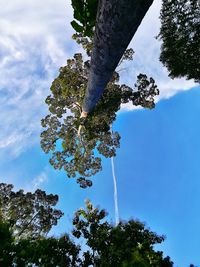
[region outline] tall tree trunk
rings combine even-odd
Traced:
[[[94,39],[94,44],[91,59],[91,65],[87,89],[83,105],[83,111],[90,112],[94,107],[100,98],[104,90],[120,60],[123,54],[135,33],[147,11],[153,2],[153,0],[99,0]]]

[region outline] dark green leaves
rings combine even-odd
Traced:
[[[133,266],[150,267],[155,266],[172,267],[173,265],[169,257],[163,258],[162,252],[157,252],[153,250],[153,245],[163,242],[164,237],[160,236],[146,228],[144,224],[136,220],[130,220],[127,222],[121,222],[116,227],[106,221],[105,218],[107,214],[105,210],[94,207],[91,202],[87,200],[85,209],[79,209],[75,214],[73,221],[74,229],[72,233],[78,240],[81,236],[85,241],[89,249],[83,253],[83,258],[84,266],[94,265],[97,266],[108,266],[106,267],[119,266],[129,267]]]
[[[72,5],[74,12],[74,19],[76,19],[72,21],[71,24],[75,31],[79,33],[83,33],[84,36],[89,36],[90,38],[93,34],[93,32],[95,24],[97,9],[98,4],[98,0],[72,0]]]
[[[76,32],[83,32],[84,28],[84,27],[79,24],[78,24],[74,19],[71,23],[72,26]]]
[[[9,229],[9,225],[4,223],[0,223],[0,235],[1,240],[0,245],[0,266],[15,266],[19,267],[34,266],[54,266],[61,267],[65,266],[72,267],[80,266],[81,259],[80,261],[79,255],[80,247],[73,242],[66,234],[58,238],[51,237],[49,238],[41,238],[36,240],[29,238],[18,240],[17,242],[11,236],[11,232]],[[4,237],[1,236],[2,232],[4,235]],[[4,238],[6,234],[8,237]]]
[[[200,2],[196,0],[181,0],[175,1],[167,0],[163,0],[160,18],[161,18],[161,27],[159,37],[162,41],[160,60],[167,68],[169,72],[169,76],[173,78],[180,77],[184,77],[188,79],[193,79],[197,82],[200,82],[200,14]]]
[[[137,89],[137,91],[133,93],[131,97],[129,98],[132,100],[133,104],[134,105],[138,106],[139,105],[143,107],[151,109],[155,107],[154,98],[156,96],[159,94],[159,90],[158,89],[153,78],[151,78],[148,80],[147,76],[144,74],[139,74],[137,77],[137,81],[135,85],[135,86]]]

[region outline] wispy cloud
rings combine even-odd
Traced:
[[[33,190],[31,191],[34,191],[39,188],[45,183],[49,180],[48,179],[47,174],[45,169],[44,171],[43,171],[36,177],[32,180]]]
[[[26,171],[26,168],[18,168],[12,167],[8,170],[3,170],[3,172],[1,168],[1,173],[0,182],[6,183],[9,184],[13,184],[15,188],[15,190],[19,190],[22,189],[26,192],[33,192],[38,189],[44,188],[47,184],[49,180],[49,176],[52,174],[49,171],[49,166],[45,166],[44,168],[39,171],[36,171],[32,170]]]
[[[72,31],[69,23],[72,17],[72,13],[70,1],[60,1],[56,2],[51,0],[44,2],[38,0],[34,1],[16,0],[16,1],[7,3],[0,12],[0,44],[1,48],[0,55],[0,159],[6,153],[7,157],[15,158],[38,141],[39,143],[40,121],[46,112],[46,108],[44,101],[49,92],[49,88],[61,65],[64,65],[66,60],[73,52],[72,42],[70,38]]]
[[[24,151],[35,144],[39,143],[40,123],[41,119],[47,111],[44,100],[49,93],[49,88],[53,79],[57,75],[59,67],[65,64],[66,59],[72,55],[77,48],[71,39],[72,31],[70,24],[72,17],[71,0],[66,0],[57,1],[51,0],[39,1],[14,0],[16,1],[7,1],[3,9],[0,10],[0,78],[0,160],[6,155],[7,159],[19,156]],[[158,34],[159,26],[158,18],[159,14],[160,0],[156,0],[154,4],[142,23],[131,45],[135,49],[134,61],[128,65],[128,71],[123,73],[123,80],[132,86],[138,73],[142,72],[154,77],[161,91],[160,98],[170,97],[180,90],[185,90],[194,86],[193,82],[182,79],[173,81],[168,78],[166,69],[163,68],[158,59],[160,43],[153,38]],[[132,109],[129,105],[125,108]]]

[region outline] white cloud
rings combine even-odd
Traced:
[[[52,0],[47,0],[43,1],[37,0],[20,0],[10,1],[0,0],[0,4],[5,7],[0,10],[0,89],[0,159],[4,157],[11,158],[18,156],[34,144],[39,143],[40,121],[46,112],[46,106],[43,101],[49,93],[49,88],[61,65],[65,64],[66,59],[73,54],[77,47],[71,39],[72,31],[70,24],[72,17],[71,0],[62,0],[58,1]],[[158,34],[159,26],[158,18],[159,14],[160,0],[155,0],[154,4],[142,23],[131,45],[135,49],[134,61],[130,64],[127,72],[123,74],[123,80],[132,86],[138,73],[142,72],[154,77],[157,82],[161,92],[160,98],[170,97],[180,90],[185,90],[190,88],[194,85],[191,81],[179,80],[172,81],[167,77],[167,73],[158,60],[159,54],[159,44],[154,37]],[[127,106],[128,110],[133,107]]]
[[[45,166],[38,174],[31,174],[29,171],[28,173],[24,170],[23,172],[21,168],[15,168],[15,170],[14,171],[12,167],[8,172],[6,169],[6,175],[2,175],[2,173],[0,178],[2,183],[13,184],[14,186],[14,190],[16,191],[22,189],[26,192],[34,192],[35,190],[44,188],[48,182],[49,172],[49,166]]]
[[[74,47],[71,39],[72,31],[70,24],[72,13],[70,1],[63,0],[58,2],[51,0],[41,1],[37,0],[33,1],[17,0],[9,2],[0,0],[0,2],[5,8],[0,10],[0,48],[1,46],[0,55],[0,158],[6,154],[8,158],[16,157],[29,147],[39,141],[40,121],[46,111],[46,107],[44,101],[49,92],[49,88],[53,79],[57,74],[59,67],[65,64],[66,59],[73,54]]]
[[[46,171],[45,170],[43,171],[36,177],[32,180],[32,184],[33,186],[31,191],[35,191],[37,189],[41,187],[41,185],[42,185],[48,181],[48,179]]]

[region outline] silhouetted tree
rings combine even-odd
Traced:
[[[179,77],[185,77],[188,79],[194,79],[196,82],[200,82],[200,1],[196,0],[163,0],[160,17],[161,19],[161,27],[159,37],[162,41],[160,60],[167,68],[169,72],[170,77],[174,78]]]

